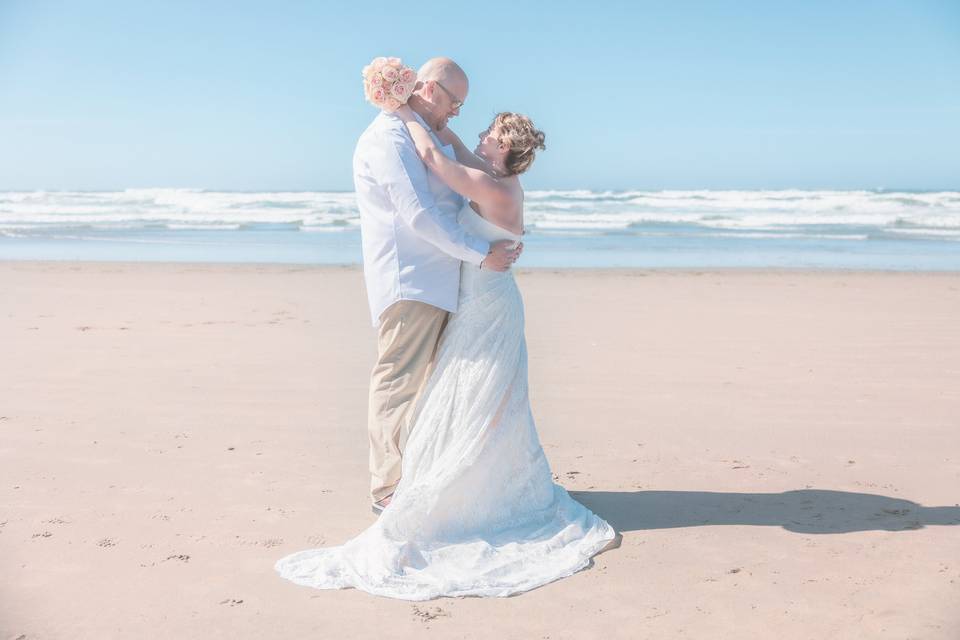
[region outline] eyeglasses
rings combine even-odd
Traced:
[[[458,99],[456,95],[451,92],[438,81],[435,80],[436,85],[440,87],[448,96],[452,102],[452,109],[459,109],[463,106],[464,102]]]

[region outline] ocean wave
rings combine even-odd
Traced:
[[[764,232],[780,238],[795,232],[808,238],[820,233],[862,237],[886,232],[921,237],[951,237],[960,231],[960,191],[929,192],[849,190],[784,190],[686,190],[644,191],[535,190],[526,193],[525,223],[530,233],[602,234],[612,232],[698,232],[721,231]],[[0,231],[7,235],[26,231],[47,232],[69,229],[117,230],[130,229],[163,229],[188,233],[192,231],[259,231],[266,230],[311,232],[354,230],[359,226],[359,213],[353,192],[225,192],[196,189],[147,188],[108,192],[50,191],[0,192]]]
[[[960,230],[913,228],[893,228],[885,230],[885,233],[894,234],[902,234],[902,235],[934,237],[938,239],[955,240],[960,240]]]
[[[166,224],[164,227],[171,230],[238,230],[242,228],[242,225],[238,224],[201,224]]]

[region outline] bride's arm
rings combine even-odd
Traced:
[[[444,144],[453,145],[458,162],[465,165],[476,169],[485,170],[487,165],[483,160],[474,154],[448,126],[436,133]]]
[[[482,170],[466,166],[447,157],[436,144],[430,134],[418,121],[409,107],[403,104],[396,112],[410,132],[418,153],[425,164],[453,190],[470,199],[485,204],[497,204],[510,202],[511,196],[508,187]]]

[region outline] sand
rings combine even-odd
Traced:
[[[79,638],[740,638],[959,638],[960,619],[960,274],[758,271],[517,271],[526,302],[532,402],[538,430],[557,480],[624,534],[622,545],[597,557],[589,569],[525,594],[505,599],[447,598],[420,603],[378,598],[357,590],[317,591],[284,581],[272,571],[275,560],[295,550],[341,543],[373,522],[367,492],[366,388],[376,346],[359,269],[290,266],[7,262],[0,265],[0,639]]]

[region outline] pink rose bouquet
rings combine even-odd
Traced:
[[[376,57],[369,65],[364,67],[362,73],[365,97],[371,104],[384,110],[392,112],[407,102],[416,83],[416,74],[411,68],[404,66],[399,58]]]

